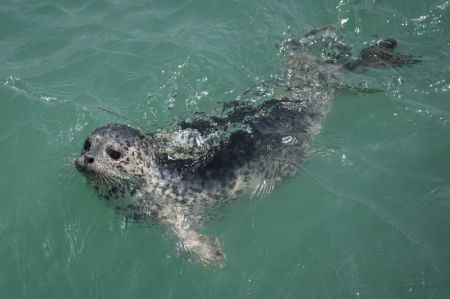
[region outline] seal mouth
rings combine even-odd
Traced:
[[[97,171],[88,165],[82,162],[83,160],[78,159],[74,161],[74,163],[75,167],[79,173],[80,173],[85,177],[91,182],[96,184],[100,182],[100,183],[107,184],[113,183],[117,180],[108,175]]]

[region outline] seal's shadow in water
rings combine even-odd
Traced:
[[[378,90],[348,86],[342,78],[366,71],[371,68],[397,67],[419,62],[419,58],[409,55],[399,54],[394,51],[397,43],[393,38],[386,39],[362,50],[356,58],[351,58],[351,50],[335,34],[333,25],[313,30],[302,38],[284,40],[282,47],[287,57],[284,74],[279,78],[269,80],[245,92],[239,100],[225,103],[222,116],[215,116],[198,113],[191,118],[178,121],[173,130],[145,133],[125,125],[109,124],[94,131],[85,141],[81,155],[74,161],[77,168],[107,204],[128,218],[139,223],[150,221],[159,223],[178,239],[177,247],[182,255],[208,266],[224,266],[225,252],[218,238],[205,235],[199,232],[200,227],[209,219],[207,210],[245,193],[252,197],[259,197],[269,192],[286,180],[296,175],[307,154],[312,139],[320,130],[321,123],[333,104],[336,95],[343,93],[372,93]],[[314,51],[321,48],[325,51],[320,53]]]

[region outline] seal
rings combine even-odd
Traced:
[[[200,228],[207,218],[209,208],[238,197],[243,193],[258,196],[269,192],[284,181],[296,175],[300,165],[305,159],[308,147],[312,139],[320,130],[320,125],[339,92],[374,92],[374,90],[355,88],[341,83],[339,76],[363,72],[372,67],[393,67],[420,62],[417,57],[395,53],[394,49],[397,43],[394,39],[386,39],[362,50],[357,58],[340,59],[348,54],[349,49],[339,44],[338,51],[326,59],[319,59],[307,51],[312,39],[321,33],[329,34],[330,30],[321,28],[299,39],[286,41],[290,51],[286,60],[286,70],[281,79],[266,81],[254,88],[249,89],[240,100],[225,103],[222,116],[196,114],[192,118],[178,121],[172,130],[147,133],[123,124],[108,124],[93,131],[85,140],[81,154],[75,161],[76,168],[88,181],[108,205],[129,218],[155,221],[163,226],[177,238],[179,251],[187,253],[187,257],[204,265],[224,265],[225,257],[224,249],[218,239],[201,233]],[[255,98],[263,99],[258,102]]]

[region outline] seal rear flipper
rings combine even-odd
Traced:
[[[380,93],[384,92],[384,90],[376,88],[358,87],[356,87],[348,85],[338,85],[334,86],[336,93],[337,97],[338,96],[344,95],[342,96],[351,95],[358,95]]]
[[[393,38],[387,38],[373,45],[363,49],[361,51],[358,58],[343,65],[345,69],[354,73],[363,73],[369,68],[377,68],[398,67],[414,64],[421,62],[420,57],[407,54],[395,53],[394,51],[397,45],[397,41]]]
[[[351,56],[351,47],[345,44],[340,33],[339,32],[343,25],[342,21],[337,23],[334,23],[324,26],[312,29],[301,37],[297,38],[289,38],[283,41],[281,49],[288,49],[296,53],[301,56],[308,54],[318,58],[320,57],[323,62],[339,65],[348,61]]]

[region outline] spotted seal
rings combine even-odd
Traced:
[[[249,90],[250,97],[260,95],[261,91],[269,86],[268,98],[258,103],[251,101],[234,101],[224,104],[224,113],[220,116],[196,115],[188,120],[180,120],[173,130],[147,133],[123,124],[108,124],[93,131],[85,140],[81,154],[75,161],[75,165],[106,203],[128,217],[136,219],[151,219],[161,224],[176,236],[181,252],[187,252],[189,257],[205,265],[223,265],[226,257],[219,239],[202,234],[198,229],[205,219],[205,211],[212,206],[236,197],[245,192],[254,195],[268,192],[287,179],[295,175],[305,158],[308,144],[320,128],[320,124],[332,105],[336,94],[343,87],[338,79],[340,75],[363,72],[371,67],[386,67],[417,63],[419,59],[410,55],[404,55],[393,52],[397,42],[393,39],[386,39],[362,50],[357,58],[337,63],[336,59],[347,55],[348,49],[341,45],[338,55],[329,55],[336,60],[322,59],[307,53],[309,38],[327,30],[318,30],[302,39],[286,41],[291,50],[286,62],[286,70],[281,79],[263,82],[263,87]],[[347,86],[348,90],[355,90]]]

